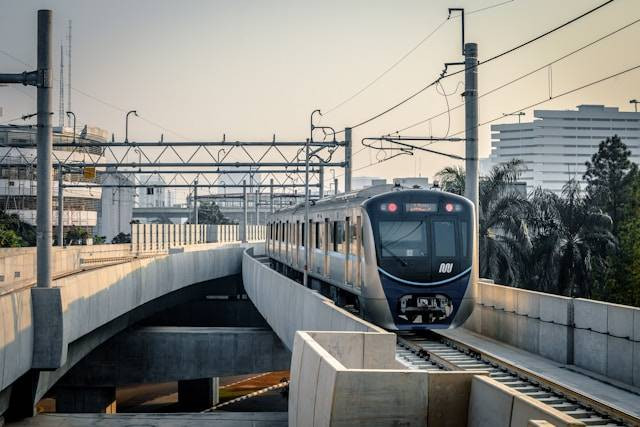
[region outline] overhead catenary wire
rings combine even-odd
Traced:
[[[561,61],[578,53],[614,35],[639,23],[640,23],[640,18],[638,18],[633,21],[606,34],[559,57],[513,79],[490,90],[478,96],[479,99],[494,93],[517,82]],[[392,132],[387,133],[386,135],[397,134],[416,127],[448,113],[450,111],[446,110],[431,116]],[[464,106],[464,103],[460,103],[450,109],[451,111],[456,110]]]
[[[539,35],[484,60],[479,62],[474,68],[493,61],[503,57],[529,45],[562,29],[599,10],[615,1],[616,0],[607,0],[607,1],[557,26]],[[414,92],[397,103],[381,112],[376,114],[371,117],[361,121],[354,125],[350,126],[353,129],[360,127],[377,119],[385,115],[403,105],[433,86],[441,80],[447,78],[460,74],[466,71],[466,67],[455,72],[442,75],[430,83]],[[345,132],[343,130],[335,133]]]
[[[598,84],[634,71],[640,69],[640,64],[588,83],[560,93],[555,95],[550,98],[546,98],[542,100],[514,110],[507,114],[512,114],[530,109],[565,96],[572,94]],[[385,162],[397,156],[393,156],[358,168],[353,169],[353,171],[357,171]],[[494,122],[504,118],[505,116],[501,115],[480,123],[476,127],[478,128]],[[462,130],[455,133],[451,134],[452,137],[464,134],[466,130]],[[335,176],[336,178],[345,175],[343,174]],[[425,145],[417,148],[424,148]]]
[[[323,114],[325,116],[338,109],[360,95],[380,80],[404,61],[414,52],[434,35],[448,22],[452,19],[456,19],[460,15],[456,15],[445,19],[410,49],[391,65],[384,70],[368,83],[360,89],[350,96],[326,110]],[[506,0],[498,3],[470,11],[466,13],[467,16],[502,6],[515,1],[516,0]]]

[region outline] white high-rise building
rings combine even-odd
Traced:
[[[593,154],[597,152],[599,143],[609,137],[617,134],[631,151],[630,160],[640,164],[640,113],[619,111],[617,107],[606,107],[602,105],[579,105],[576,110],[534,110],[534,122],[492,125],[492,149],[490,157],[481,161],[481,170],[485,172],[493,165],[517,158],[524,162],[526,169],[519,179],[526,182],[528,192],[538,187],[559,193],[569,179],[574,178],[584,186],[583,175],[586,170],[585,162],[590,161]]]

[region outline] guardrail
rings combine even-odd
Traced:
[[[478,287],[476,308],[464,327],[478,333],[561,363],[573,365],[630,385],[640,386],[640,308],[578,298],[571,298],[494,284],[480,281]]]

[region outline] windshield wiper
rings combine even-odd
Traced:
[[[385,246],[383,246],[381,247],[383,251],[385,250],[395,259],[399,262],[405,267],[409,266],[408,265],[404,260],[397,255],[395,254]]]

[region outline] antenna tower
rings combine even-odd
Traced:
[[[71,96],[71,69],[72,47],[72,22],[70,19],[68,22],[68,30],[67,39],[68,47],[67,52],[68,56],[67,67],[67,71],[68,75],[67,80],[67,111],[72,111]],[[71,116],[68,119],[68,126],[72,126],[71,121]]]

